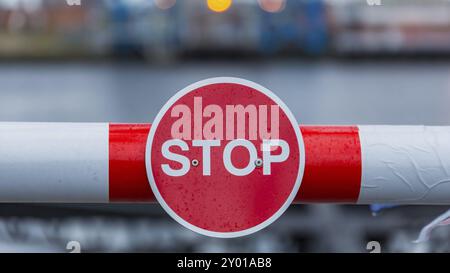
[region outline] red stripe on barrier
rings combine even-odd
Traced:
[[[302,133],[305,147],[305,170],[301,186],[295,200],[298,202],[334,202],[353,203],[357,202],[360,191],[362,167],[361,164],[361,150],[358,127],[354,126],[301,126]]]
[[[301,126],[305,149],[306,157],[304,177],[298,194],[295,200],[297,202],[334,202],[353,203],[357,202],[359,196],[361,180],[361,151],[358,130],[357,126]],[[145,160],[145,150],[150,124],[111,124],[109,140],[109,197],[112,202],[140,201],[145,202],[155,202],[156,200],[150,188],[146,173]]]
[[[110,124],[109,129],[109,196],[110,202],[125,202],[129,201],[138,202],[155,202],[156,200],[151,189],[147,178],[145,162],[145,148],[148,135],[150,128],[150,124]]]

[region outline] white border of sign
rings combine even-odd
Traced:
[[[304,172],[305,164],[305,151],[303,139],[299,125],[291,111],[284,103],[284,102],[268,89],[260,85],[250,81],[239,78],[231,77],[217,77],[199,81],[186,87],[174,95],[161,109],[152,124],[146,145],[145,160],[147,174],[152,191],[158,201],[165,211],[176,221],[187,228],[197,233],[212,237],[225,238],[232,238],[244,236],[254,233],[268,226],[281,216],[291,204],[297,194],[301,184]],[[231,232],[217,232],[204,229],[196,226],[186,221],[170,208],[161,195],[155,182],[151,166],[151,156],[153,139],[157,128],[162,118],[172,105],[180,98],[192,91],[204,86],[219,83],[232,83],[247,86],[261,92],[269,97],[281,107],[289,119],[295,131],[299,145],[300,156],[299,165],[299,170],[296,182],[290,195],[280,209],[269,218],[263,222],[253,227],[241,231]]]

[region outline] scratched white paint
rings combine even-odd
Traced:
[[[108,124],[104,123],[0,123],[0,202],[108,202]]]
[[[416,204],[450,204],[450,127],[404,126],[359,126],[359,131],[362,151],[362,176],[361,189],[358,203],[366,204],[375,203]]]

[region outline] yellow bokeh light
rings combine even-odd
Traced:
[[[207,4],[209,9],[215,12],[223,12],[229,9],[232,4],[232,0],[207,0]]]

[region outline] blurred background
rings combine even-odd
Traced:
[[[232,76],[248,79],[268,87],[286,102],[302,124],[401,124],[450,125],[450,1],[444,0],[135,0],[79,0],[44,0],[0,0],[0,121],[123,122],[151,122],[163,104],[180,89],[192,83],[209,77]],[[413,244],[423,226],[448,209],[440,206],[407,206],[388,209],[374,215],[368,206],[294,205],[271,226],[253,235],[238,239],[214,239],[195,234],[176,223],[156,204],[67,205],[37,204],[1,204],[0,209],[0,251],[26,252],[71,251],[65,248],[70,241],[80,242],[81,251],[108,252],[175,251],[218,252],[370,252],[366,248],[368,241],[379,241],[382,252],[450,252],[450,227],[439,227],[432,232],[430,240],[419,244]]]

